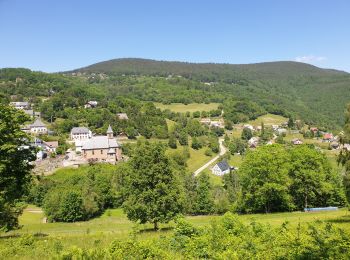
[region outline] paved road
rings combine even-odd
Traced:
[[[219,139],[220,150],[219,155],[216,156],[208,162],[195,171],[194,174],[195,176],[199,174],[201,172],[208,167],[217,160],[218,160],[220,156],[224,155],[226,152],[226,147],[223,145],[224,139],[222,138]]]

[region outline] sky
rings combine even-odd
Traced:
[[[350,71],[350,0],[344,0],[209,0],[113,0],[0,0],[0,67],[21,67],[48,72],[65,71],[82,67],[105,60],[130,57],[177,61],[226,63],[239,64],[286,60],[305,62],[321,67]]]

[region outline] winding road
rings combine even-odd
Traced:
[[[227,148],[223,145],[224,139],[225,138],[220,138],[219,140],[220,150],[219,155],[216,156],[208,162],[195,171],[194,174],[196,176],[211,165],[213,163],[217,160],[219,159],[219,157],[225,154],[227,150],[225,149]]]

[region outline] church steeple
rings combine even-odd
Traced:
[[[109,138],[113,138],[113,131],[111,126],[109,124],[109,126],[106,133],[107,133],[107,137]]]

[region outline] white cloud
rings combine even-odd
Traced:
[[[306,55],[308,56],[300,56],[295,58],[295,61],[299,62],[310,63],[316,63],[321,62],[327,60],[327,58],[322,56]]]

